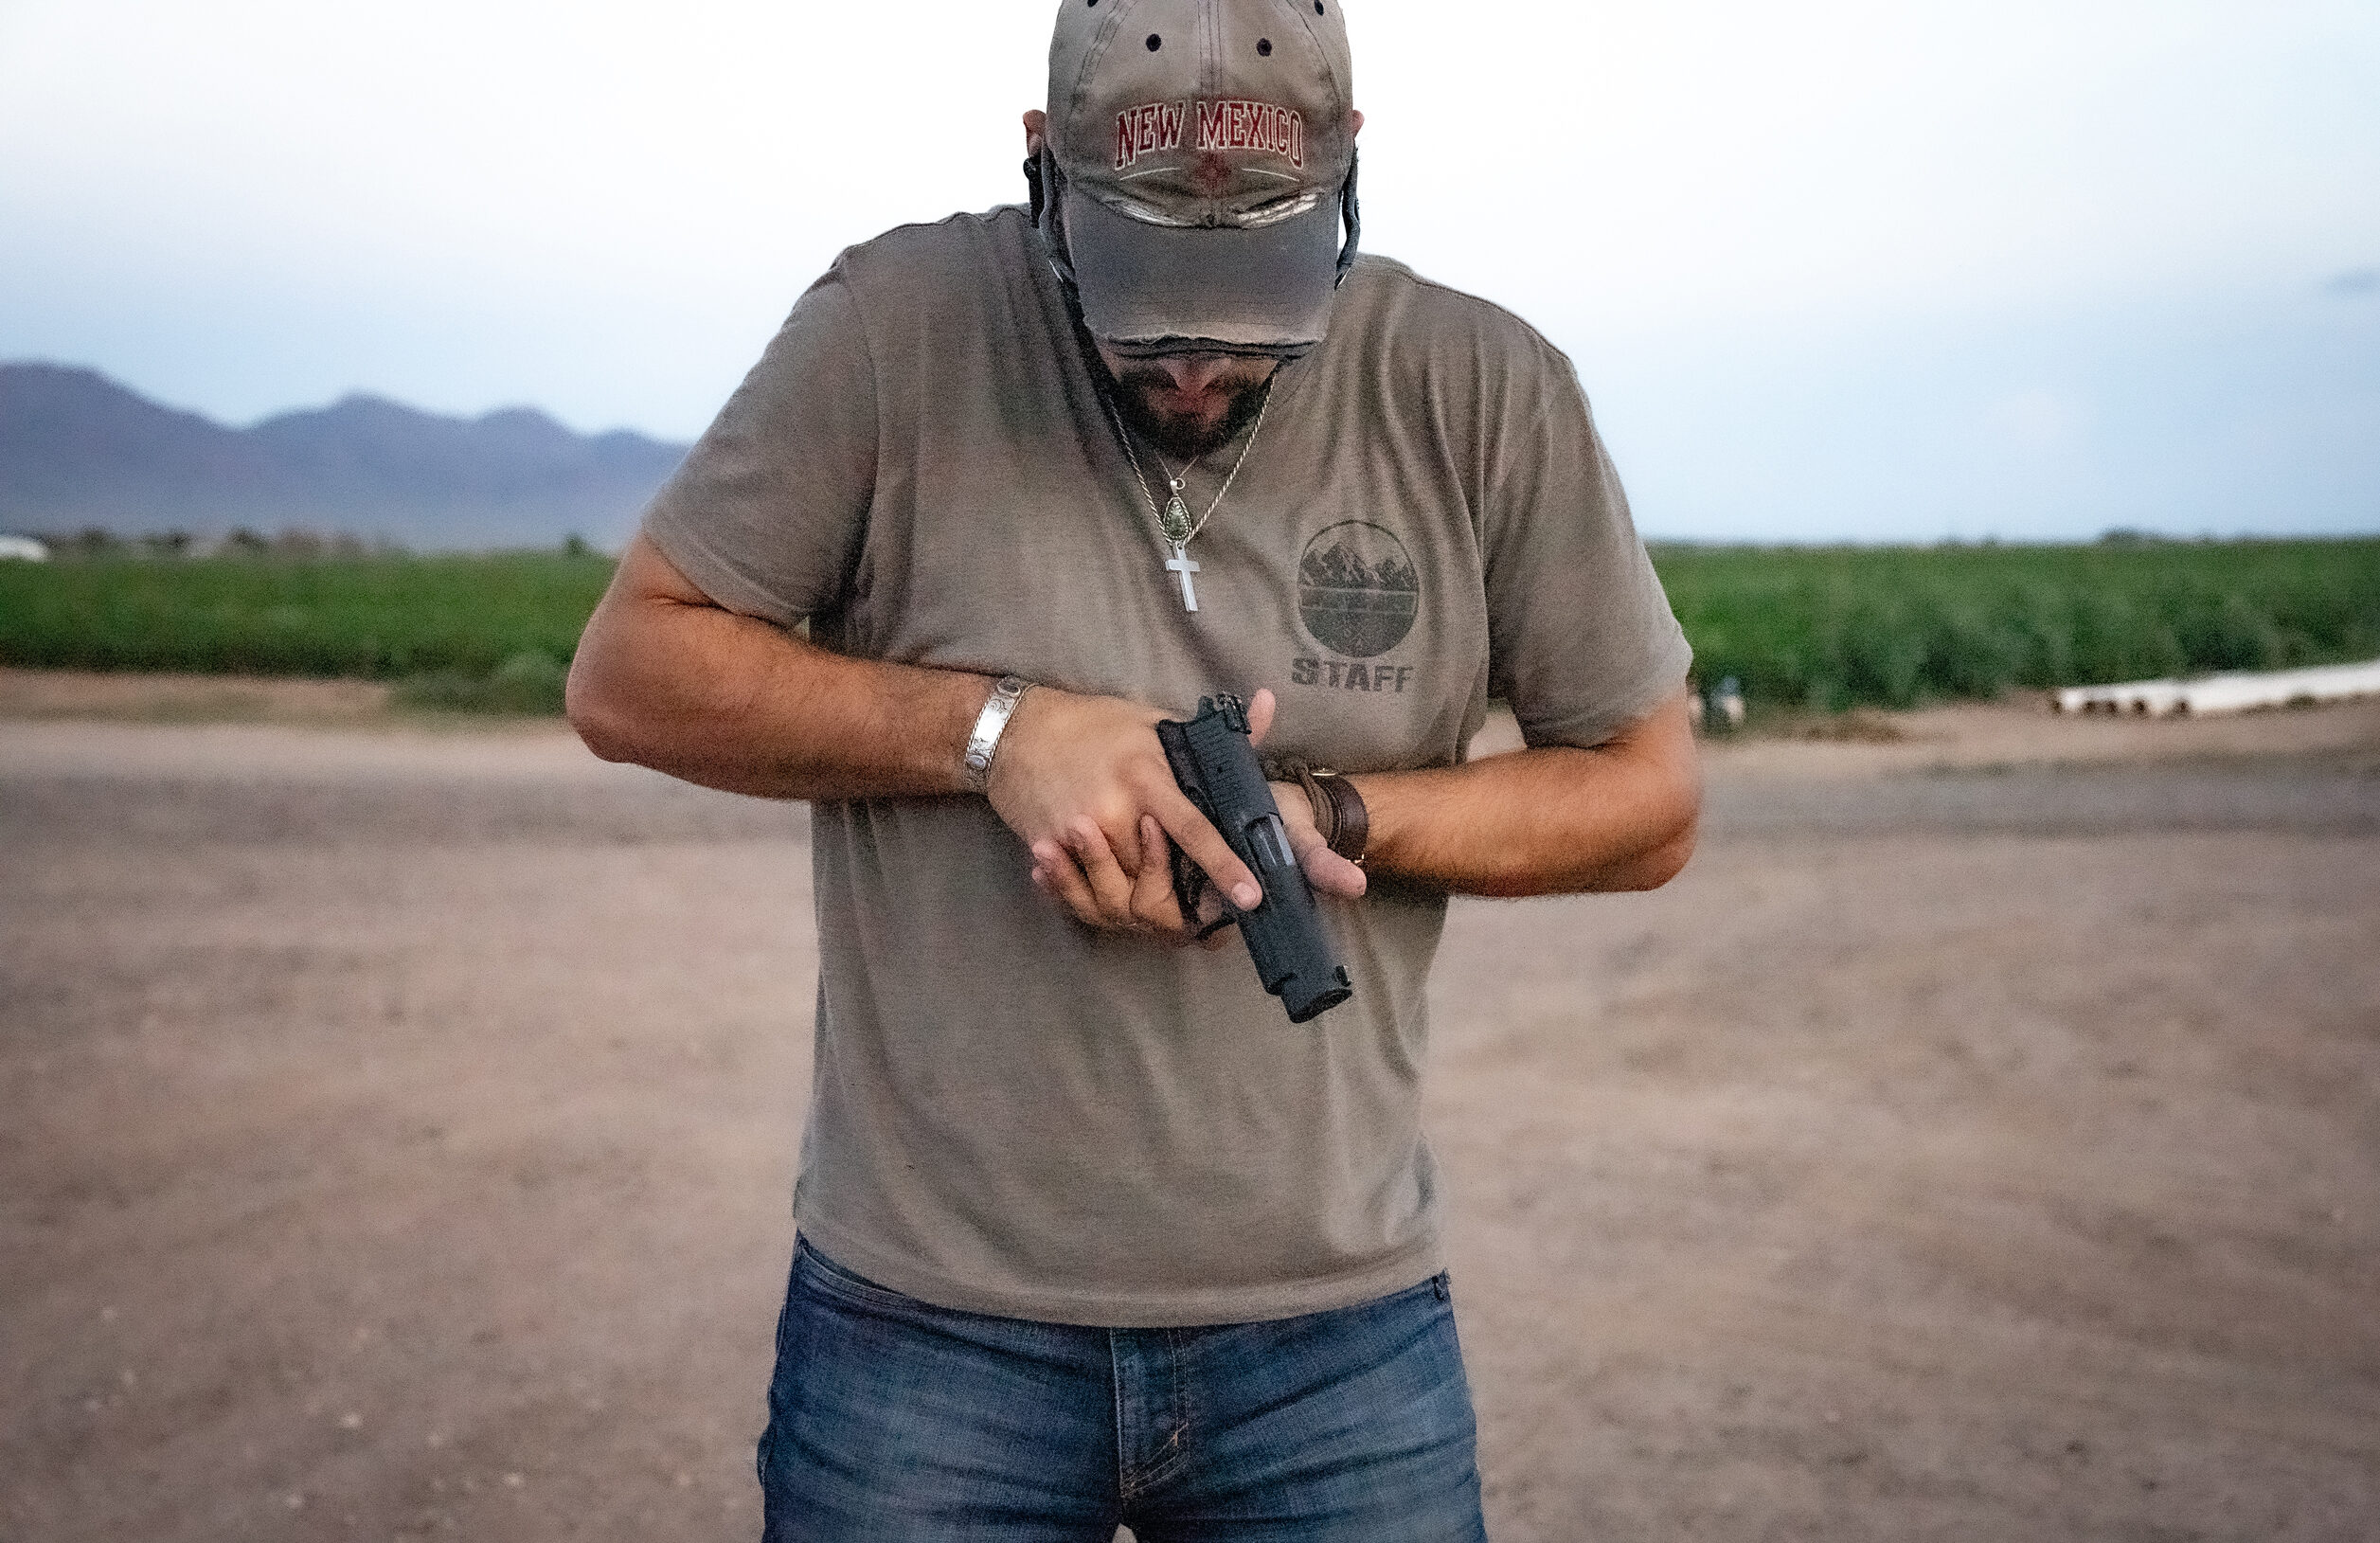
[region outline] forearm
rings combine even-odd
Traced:
[[[769,624],[671,593],[674,571],[656,566],[658,554],[632,547],[622,565],[641,565],[643,584],[616,586],[589,623],[571,671],[567,704],[571,721],[590,748],[606,760],[634,762],[703,785],[763,797],[824,800],[870,797],[928,796],[960,791],[960,753],[992,683],[981,675],[847,658]]]
[[[1681,697],[1660,709],[1624,738],[1596,748],[1540,747],[1490,757],[1458,767],[1352,777],[1369,811],[1371,830],[1366,866],[1373,872],[1455,892],[1504,896],[1654,888],[1676,874],[1691,852],[1700,797],[1699,774]]]
[[[765,797],[827,800],[948,795],[964,790],[963,751],[994,684],[986,675],[848,659],[761,621],[721,609],[642,535],[633,540],[581,639],[567,687],[569,719],[592,751],[606,760],[635,762],[707,786]],[[1029,692],[1009,720],[984,790],[993,811],[1030,853],[1033,868],[1087,924],[1150,932],[1178,942],[1191,936],[1174,903],[1163,853],[1170,839],[1243,906],[1262,899],[1253,874],[1175,784],[1153,726],[1161,713],[1127,700],[1046,689]],[[1257,709],[1269,723],[1271,695],[1260,691]]]

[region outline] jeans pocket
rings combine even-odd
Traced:
[[[912,1316],[926,1315],[938,1311],[929,1304],[871,1282],[834,1263],[804,1239],[797,1239],[795,1285],[854,1305],[883,1309]]]

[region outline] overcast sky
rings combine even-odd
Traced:
[[[1651,534],[1772,539],[2087,536],[2115,524],[2185,530],[2380,530],[2380,7],[2370,0],[2127,0],[1446,5],[1351,0],[1368,245],[1519,311],[1573,355]],[[989,0],[880,7],[445,0],[0,0],[0,356],[89,364],[158,399],[237,422],[364,389],[452,413],[533,403],[578,427],[698,433],[799,290],[843,246],[889,225],[1021,197],[1019,111],[1041,100],[1050,7]]]

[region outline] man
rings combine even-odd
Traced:
[[[1025,115],[1032,205],[902,229],[846,252],[809,293],[647,515],[582,644],[569,689],[572,719],[594,749],[721,788],[811,801],[821,966],[814,1091],[795,1203],[799,1234],[760,1461],[770,1539],[1106,1539],[1120,1520],[1143,1539],[1467,1539],[1481,1536],[1472,1426],[1438,1235],[1438,1183],[1417,1117],[1426,974],[1450,892],[1507,895],[1655,887],[1686,861],[1699,793],[1682,686],[1688,657],[1565,358],[1511,315],[1355,251],[1354,114],[1338,0],[1065,0],[1053,42],[1047,110]],[[1244,906],[1253,877],[1173,784],[1152,727],[1220,691],[1250,694],[1285,821],[1354,982],[1353,999],[1299,1028],[1258,987],[1244,949],[1194,949],[1167,875],[1175,846]],[[1465,763],[1491,694],[1512,703],[1530,748]]]

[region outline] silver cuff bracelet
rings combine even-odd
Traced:
[[[978,794],[986,792],[991,770],[1003,734],[1024,694],[1033,684],[1014,675],[1002,676],[984,704],[975,723],[961,763],[966,790]]]

